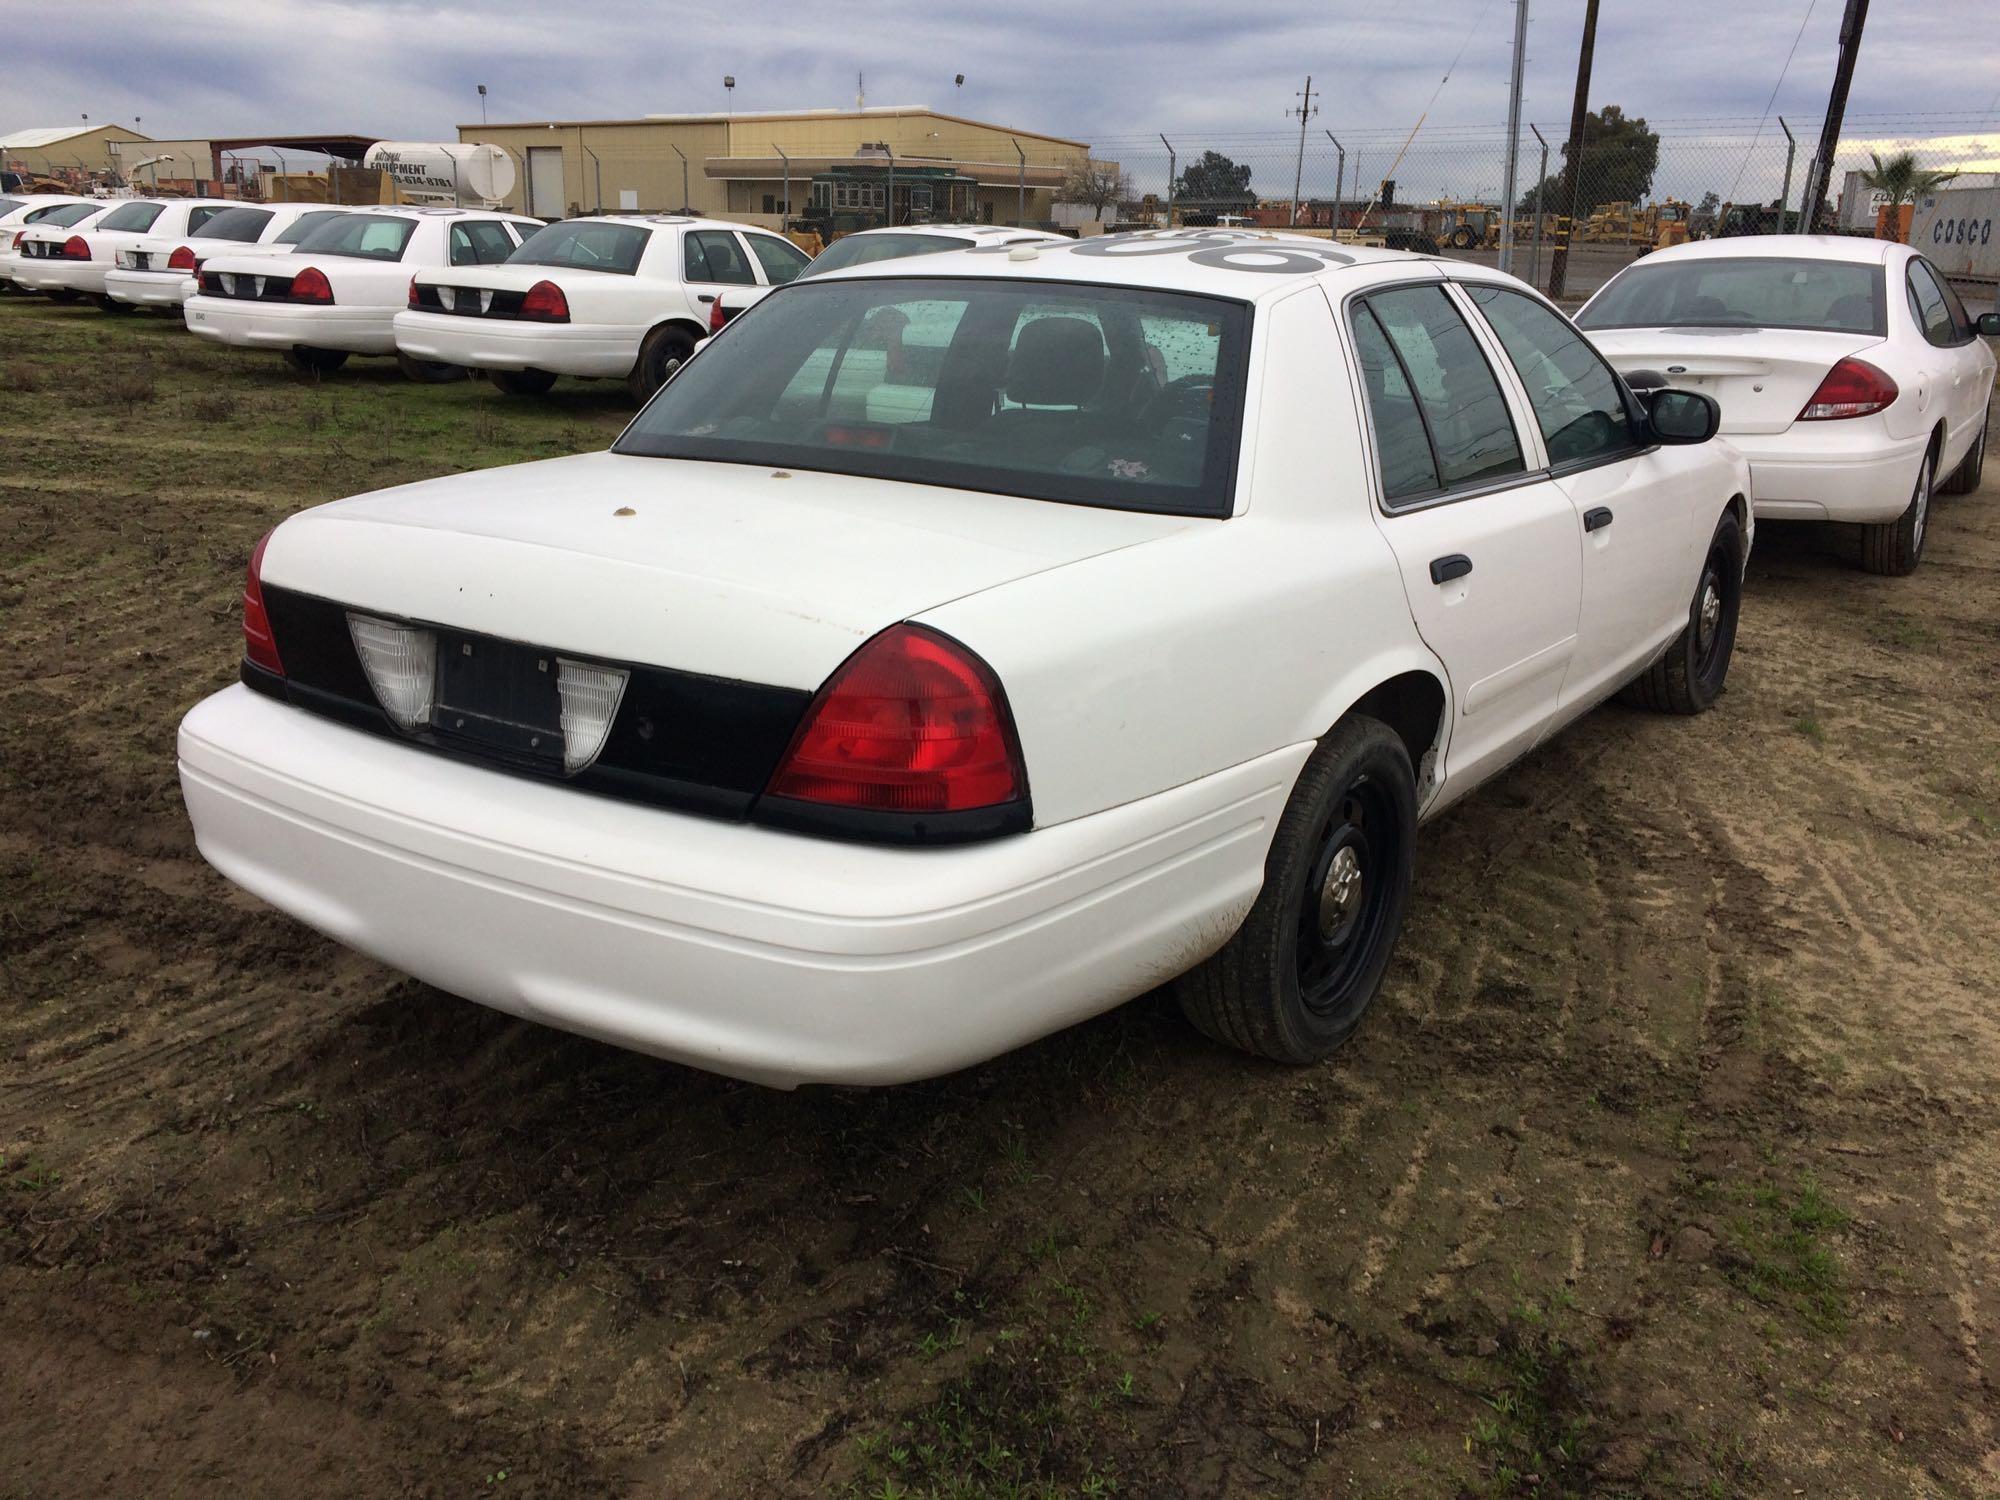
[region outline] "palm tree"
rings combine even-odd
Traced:
[[[1887,161],[1871,150],[1872,169],[1860,172],[1862,185],[1886,198],[1886,207],[1892,212],[1906,202],[1912,202],[1956,177],[1957,172],[1920,169],[1914,152],[1905,151],[1892,156]]]

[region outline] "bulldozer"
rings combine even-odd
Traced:
[[[1440,200],[1433,207],[1435,226],[1433,236],[1441,246],[1459,250],[1494,248],[1499,244],[1501,213],[1496,205],[1465,201]]]

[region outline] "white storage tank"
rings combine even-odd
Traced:
[[[463,206],[496,205],[504,201],[518,180],[512,156],[500,146],[485,144],[404,142],[382,141],[370,146],[361,165],[383,171],[393,180],[406,201]]]

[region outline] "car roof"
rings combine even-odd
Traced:
[[[918,259],[881,261],[814,274],[812,280],[976,277],[1115,285],[1190,292],[1247,301],[1267,300],[1299,285],[1303,279],[1383,279],[1358,273],[1404,270],[1435,278],[1448,268],[1463,279],[1484,279],[1499,273],[1416,253],[1332,242],[1325,238],[1258,230],[1180,229],[1109,234],[1077,240],[1062,238],[1014,247],[1003,257],[991,245],[941,251]]]
[[[1790,258],[1878,264],[1886,263],[1893,251],[1909,247],[1871,237],[1821,234],[1815,235],[1749,235],[1690,242],[1655,251],[1634,264],[1649,264],[1685,260],[1747,258]]]
[[[852,232],[842,238],[854,238],[890,234],[932,236],[958,238],[969,236],[986,241],[1030,242],[1039,243],[1066,240],[1067,236],[1030,228],[980,223],[929,222],[924,224],[881,226]]]
[[[584,215],[556,222],[607,222],[647,228],[668,227],[720,230],[750,230],[775,235],[775,231],[743,223],[691,215],[660,213],[610,213]]]

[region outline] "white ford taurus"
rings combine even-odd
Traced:
[[[1724,687],[1750,530],[1744,465],[1713,432],[1713,402],[1671,390],[1635,398],[1564,318],[1518,281],[1476,267],[1269,235],[1204,231],[953,253],[812,277],[750,312],[658,394],[608,452],[429,481],[310,509],[257,544],[245,588],[243,680],[194,708],[178,737],[182,787],[203,855],[236,882],[336,938],[463,997],[664,1057],[772,1084],[914,1080],[975,1062],[1175,979],[1203,1031],[1276,1059],[1320,1059],[1349,1035],[1382,982],[1410,894],[1417,825],[1622,686],[1665,711],[1698,712]]]
[[[413,274],[434,266],[491,264],[505,259],[540,222],[484,210],[387,207],[344,213],[317,226],[285,258],[215,256],[204,261],[197,292],[183,304],[188,327],[198,335],[233,346],[276,350],[296,369],[321,372],[337,369],[352,355],[397,356],[393,320],[406,301]],[[406,374],[421,380],[461,378],[462,369],[399,358]]]
[[[286,254],[321,224],[342,214],[346,210],[307,203],[241,204],[227,208],[183,236],[145,237],[117,250],[115,267],[104,277],[108,311],[130,311],[142,308],[179,308],[197,289],[196,275],[204,259],[225,254],[232,256]]]
[[[1750,461],[1758,517],[1856,522],[1862,531],[1864,566],[1877,573],[1907,574],[1921,559],[1932,492],[1969,493],[1981,479],[1996,357],[1978,335],[2000,335],[2000,316],[1971,317],[1943,277],[1909,246],[1867,238],[1793,235],[1689,243],[1646,257],[1608,281],[1577,318],[1621,372],[1650,370],[1663,380],[1712,395],[1722,407],[1722,432]]]
[[[46,221],[25,230],[20,236],[13,278],[19,285],[61,302],[88,296],[104,306],[110,302],[105,292],[106,278],[115,265],[117,253],[151,235],[184,236],[234,204],[222,199],[128,199],[68,231]]]
[[[710,330],[711,307],[725,288],[771,287],[793,280],[808,264],[806,253],[779,235],[732,223],[679,216],[620,215],[579,218],[546,226],[500,266],[425,272],[411,283],[407,310],[395,319],[397,346],[411,357],[486,370],[501,391],[527,395],[545,394],[558,376],[625,379],[640,401],[651,394],[687,359]]]

